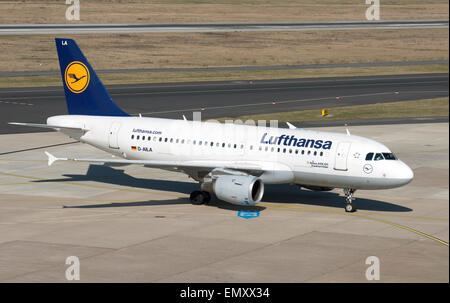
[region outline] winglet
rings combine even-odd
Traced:
[[[296,129],[296,127],[292,124],[288,122],[285,123],[288,125],[289,129]]]
[[[58,158],[57,158],[51,154],[46,151],[45,152],[45,153],[48,157],[48,166],[51,166],[54,162],[58,160]]]

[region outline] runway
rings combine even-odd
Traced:
[[[201,111],[202,118],[235,117],[243,115],[298,110],[329,108],[330,107],[423,99],[448,96],[448,88],[449,78],[448,74],[423,74],[417,75],[375,76],[363,77],[322,78],[274,80],[195,83],[126,85],[115,85],[106,87],[115,102],[128,113],[136,115],[140,113],[145,116],[172,118],[181,118],[183,114],[191,120],[193,111]],[[7,122],[26,122],[45,123],[47,116],[67,114],[64,93],[62,87],[46,87],[42,88],[20,88],[0,89],[0,134],[42,131],[42,130],[7,125]]]
[[[56,24],[6,24],[0,25],[0,35],[58,34],[127,33],[200,33],[223,32],[243,32],[266,31],[306,31],[329,30],[351,30],[404,29],[431,28],[448,28],[449,24],[449,20],[402,20],[400,21],[372,21],[328,22],[286,22],[264,23],[201,23],[165,24]]]
[[[62,162],[49,167],[42,151],[46,150],[57,156],[76,156],[88,158],[105,158],[107,154],[88,145],[80,143],[68,144],[73,140],[57,132],[0,135],[0,282],[66,282],[67,256],[77,256],[80,261],[80,282],[230,282],[234,283],[285,282],[322,282],[377,283],[366,279],[366,258],[373,255],[380,260],[380,282],[432,282],[449,283],[449,192],[448,123],[419,124],[364,126],[352,126],[352,134],[373,138],[389,146],[396,155],[414,170],[414,180],[404,187],[390,190],[356,191],[358,212],[351,214],[345,213],[343,191],[315,192],[287,185],[267,185],[262,203],[250,208],[235,206],[213,199],[211,204],[198,206],[189,204],[188,195],[199,186],[183,174],[135,166],[109,167],[84,163]],[[245,219],[239,216],[239,211],[259,211],[259,217]],[[325,131],[343,132],[343,127],[328,127]],[[15,153],[4,153],[11,150],[23,150]],[[31,149],[43,145],[48,147]]]

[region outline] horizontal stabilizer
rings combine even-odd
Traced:
[[[64,129],[71,130],[87,131],[89,129],[77,127],[71,127],[52,125],[46,124],[28,123],[11,122],[7,123],[11,125],[26,126],[33,127],[48,128],[58,130]]]

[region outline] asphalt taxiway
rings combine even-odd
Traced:
[[[343,211],[344,200],[341,191],[314,192],[287,185],[267,186],[262,203],[252,208],[234,206],[214,199],[210,205],[194,206],[189,203],[187,195],[198,186],[183,174],[134,166],[115,168],[79,163],[61,162],[48,168],[44,149],[57,156],[76,156],[90,158],[103,158],[109,156],[85,144],[77,143],[56,132],[9,134],[0,135],[0,282],[65,282],[66,257],[77,256],[80,261],[80,282],[375,282],[366,280],[366,257],[375,256],[380,259],[380,282],[449,282],[449,158],[448,123],[406,124],[349,127],[352,134],[370,137],[385,144],[414,170],[415,179],[403,188],[375,191],[356,191],[359,211],[351,215]],[[247,219],[237,216],[240,210],[260,211],[258,217]],[[345,132],[344,127],[327,127],[322,130]]]
[[[324,108],[342,106],[413,100],[448,96],[449,74],[417,74],[411,75],[323,78],[218,82],[153,84],[131,85],[115,85],[106,87],[111,96],[120,107],[130,114],[157,117],[181,119],[183,114],[191,120],[193,111],[201,111],[204,119],[224,117],[236,117],[242,115]],[[62,87],[20,88],[0,89],[0,134],[43,131],[24,127],[7,125],[7,122],[24,122],[45,123],[48,116],[67,114],[64,92]]]

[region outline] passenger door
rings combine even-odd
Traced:
[[[349,142],[340,142],[336,150],[335,160],[334,169],[336,170],[340,170],[345,171],[348,169],[347,164],[348,154],[350,149],[351,143]]]

